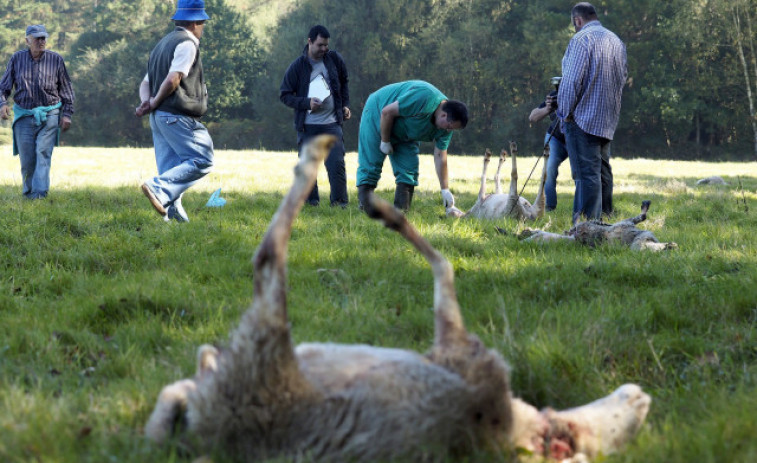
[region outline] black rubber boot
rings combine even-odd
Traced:
[[[401,183],[397,183],[396,185],[394,201],[394,206],[404,212],[408,211],[411,205],[414,191],[414,186],[409,184]]]
[[[368,199],[369,195],[373,194],[376,187],[372,185],[364,185],[358,185],[358,195],[359,209],[365,212],[369,217],[372,216],[371,211],[368,210]]]

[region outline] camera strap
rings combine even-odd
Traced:
[[[538,157],[520,191],[516,198],[516,201],[512,204],[511,208],[507,211],[506,216],[510,214],[522,195],[525,189],[540,160],[544,156],[543,155]],[[548,149],[549,144],[553,136],[554,132],[557,128],[559,126],[559,122],[554,125],[552,129],[549,133],[549,136],[546,141],[543,147],[543,151]]]

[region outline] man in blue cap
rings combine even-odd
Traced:
[[[186,190],[211,171],[213,164],[213,144],[207,129],[198,119],[207,112],[208,98],[199,49],[199,41],[203,33],[205,21],[210,18],[205,11],[203,0],[179,0],[176,12],[172,18],[177,27],[162,39],[150,53],[147,73],[139,88],[141,103],[136,109],[136,115],[140,117],[149,114],[159,175],[141,184],[141,189],[156,211],[167,221],[189,222],[188,217],[181,203],[181,196]]]
[[[13,114],[13,154],[19,154],[21,166],[23,196],[29,199],[39,199],[47,196],[50,184],[50,170],[53,147],[57,143],[60,129],[66,131],[70,127],[74,101],[74,91],[62,57],[56,53],[45,49],[49,35],[44,25],[31,25],[26,28],[26,41],[28,49],[14,53],[0,82],[0,118],[9,119],[11,111],[8,101],[11,91],[15,87]]]

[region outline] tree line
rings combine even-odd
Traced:
[[[291,111],[278,100],[279,83],[289,63],[302,52],[308,29],[317,22],[328,27],[332,35],[329,45],[343,55],[349,68],[352,117],[344,126],[347,150],[356,150],[360,112],[369,93],[382,86],[400,80],[419,79],[430,81],[450,97],[467,102],[472,116],[468,127],[453,137],[452,153],[479,154],[485,147],[498,148],[512,138],[537,153],[547,125],[530,125],[526,116],[550,90],[550,77],[560,74],[562,54],[573,33],[569,15],[573,0],[205,0],[210,17],[202,41],[201,52],[210,94],[210,112],[204,119],[218,147],[292,150],[296,142]],[[618,0],[593,2],[602,23],[627,43],[629,75],[613,152],[615,156],[683,159],[754,159],[757,154],[757,25],[753,25],[757,0]],[[170,30],[175,1],[153,0],[0,0],[0,55],[3,65],[14,51],[24,48],[23,33],[26,24],[45,23],[51,33],[49,48],[64,54],[78,96],[74,123],[64,139],[68,144],[98,146],[150,146],[151,137],[147,121],[134,117],[139,81],[143,78],[150,49]]]

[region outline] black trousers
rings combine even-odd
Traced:
[[[301,151],[302,146],[308,141],[317,135],[326,134],[336,135],[337,141],[331,150],[325,162],[326,168],[331,189],[330,198],[330,204],[342,206],[348,204],[348,199],[345,160],[344,162],[345,153],[342,127],[336,123],[323,125],[305,125],[305,131],[298,133],[298,151]],[[313,204],[320,201],[317,182],[316,182],[307,199],[308,203]]]

